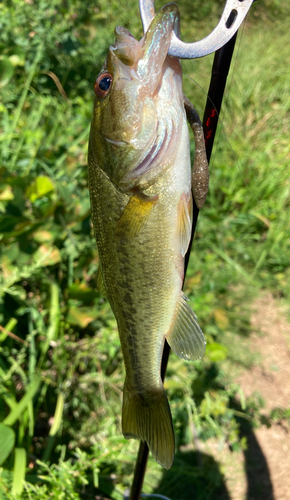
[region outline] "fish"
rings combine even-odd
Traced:
[[[184,259],[191,237],[193,203],[189,135],[186,114],[190,115],[190,103],[185,108],[182,87],[182,72],[179,60],[167,55],[172,33],[179,31],[179,12],[176,4],[167,4],[156,15],[140,42],[125,28],[118,26],[115,30],[116,42],[110,46],[107,58],[95,82],[95,99],[89,141],[88,172],[92,219],[99,257],[97,284],[99,290],[109,301],[117,322],[126,373],[123,392],[122,429],[125,438],[135,438],[146,442],[154,458],[163,467],[169,470],[174,460],[175,443],[171,412],[160,374],[161,362],[165,338],[176,355],[187,360],[199,359],[205,352],[205,338],[185,295],[182,291],[184,275]],[[203,165],[194,176],[199,179],[203,177]],[[201,199],[206,190],[202,180]]]

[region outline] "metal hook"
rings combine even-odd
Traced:
[[[218,24],[211,34],[199,41],[192,43],[184,43],[173,33],[168,55],[182,59],[192,59],[202,57],[216,51],[229,41],[239,28],[254,0],[227,0],[225,7],[220,20]],[[155,15],[154,0],[139,0],[139,7],[144,33],[147,31],[151,21]]]

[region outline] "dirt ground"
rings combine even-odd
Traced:
[[[209,443],[204,451],[213,455],[216,461],[220,463],[225,477],[226,484],[231,500],[290,500],[290,424],[284,423],[273,425],[269,428],[265,426],[245,433],[249,447],[245,453],[232,453],[224,448],[221,452],[215,443]],[[258,299],[253,305],[252,323],[254,332],[250,337],[246,346],[254,353],[260,353],[251,370],[242,371],[236,380],[241,386],[246,396],[250,396],[255,391],[261,394],[265,402],[265,414],[278,407],[285,408],[290,407],[290,324],[286,318],[286,310],[269,294]]]

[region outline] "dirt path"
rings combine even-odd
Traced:
[[[265,400],[265,413],[269,413],[273,409],[278,407],[283,408],[290,408],[290,325],[287,321],[285,313],[270,294],[256,301],[255,306],[256,310],[252,316],[252,325],[255,330],[260,330],[263,336],[255,334],[251,335],[251,349],[255,352],[260,352],[261,360],[259,365],[253,366],[252,370],[241,375],[238,380],[246,396],[250,395],[254,390],[259,392]],[[275,500],[290,500],[290,425],[275,425],[268,429],[264,426],[255,431],[255,435],[268,464]],[[265,495],[260,497],[265,500]]]
[[[283,425],[277,424],[268,428],[264,426],[246,434],[248,442],[248,450],[244,453],[231,453],[225,449],[220,452],[216,449],[213,454],[212,442],[210,446],[211,452],[222,467],[231,500],[290,500],[290,425],[284,422]],[[246,396],[250,396],[255,391],[261,394],[265,402],[265,414],[278,407],[283,408],[290,408],[290,325],[287,321],[285,312],[274,298],[269,294],[256,300],[252,317],[253,331],[259,332],[251,335],[247,344],[249,349],[254,353],[259,353],[259,360],[253,366],[251,370],[241,372],[236,381],[240,384]]]

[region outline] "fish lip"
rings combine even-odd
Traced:
[[[122,72],[122,66],[129,69],[131,80],[136,79],[149,93],[153,94],[162,77],[162,68],[167,55],[171,40],[171,36],[173,31],[177,32],[179,28],[179,10],[176,4],[167,4],[161,8],[152,21],[147,31],[139,42],[128,31],[121,27],[117,27],[115,31],[116,36],[116,40],[114,44],[110,46],[110,53],[113,65],[117,64]]]
[[[162,77],[163,65],[167,57],[173,31],[178,32],[179,28],[179,10],[176,4],[167,4],[160,9],[151,22],[147,31],[140,41],[143,53],[136,65],[136,70],[138,77],[142,83],[144,85],[154,93]]]

